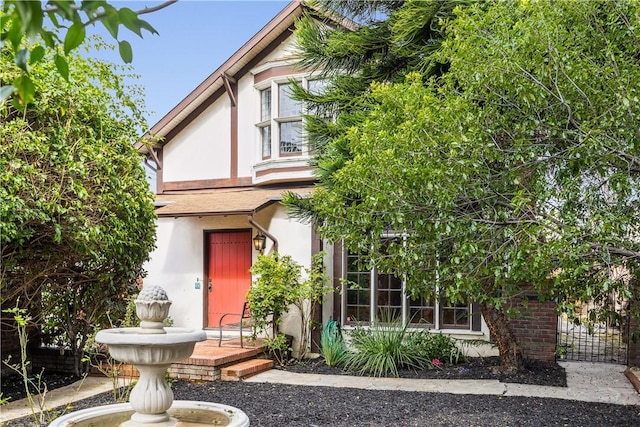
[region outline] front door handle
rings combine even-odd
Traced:
[[[212,290],[212,282],[210,278],[208,280],[208,291],[211,292]]]

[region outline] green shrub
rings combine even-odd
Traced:
[[[348,352],[345,357],[345,369],[362,374],[370,374],[374,376],[398,376],[398,368],[404,368],[423,369],[431,365],[431,359],[424,354],[419,346],[406,344],[411,341],[407,339],[411,334],[399,318],[394,318],[383,313],[382,321],[376,322],[368,329],[359,326],[350,334],[353,351]]]
[[[288,362],[290,357],[291,352],[291,348],[289,339],[284,333],[280,333],[273,337],[265,338],[263,342],[267,349],[267,351],[270,356],[277,364],[281,366],[285,366]]]
[[[252,324],[255,338],[260,331],[270,332],[273,339],[280,334],[279,328],[282,321],[282,316],[288,311],[288,306],[295,301],[297,286],[300,280],[300,266],[289,256],[280,256],[275,253],[271,255],[259,255],[257,260],[250,269],[251,274],[254,275],[253,283],[248,292],[246,298],[251,310]]]
[[[342,334],[338,323],[334,321],[329,321],[322,330],[321,339],[321,353],[324,358],[326,365],[331,366],[337,366],[344,361],[346,353],[346,348]]]
[[[411,350],[420,353],[425,357],[432,361],[436,359],[443,363],[456,364],[464,360],[464,355],[462,351],[456,344],[455,339],[441,333],[432,333],[427,330],[415,331],[407,335],[405,346],[414,348]]]

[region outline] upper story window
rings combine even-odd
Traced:
[[[303,113],[303,103],[292,98],[292,83],[288,80],[268,82],[266,87],[259,90],[260,96],[260,120],[257,124],[260,138],[262,158],[266,159],[304,155],[307,149],[304,144]],[[312,91],[321,91],[324,86],[324,81],[305,79],[298,80],[298,84]]]
[[[284,156],[292,154],[298,154],[302,152],[302,104],[292,98],[292,83],[278,84],[278,116],[276,119],[278,126],[279,155]]]
[[[271,123],[272,111],[271,107],[272,101],[271,92],[271,88],[260,90],[260,119],[261,121],[258,126],[260,130],[262,146],[262,154],[263,158],[271,158]]]

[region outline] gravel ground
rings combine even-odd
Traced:
[[[640,426],[640,407],[541,398],[451,394],[302,386],[265,383],[221,382],[191,383],[176,381],[172,386],[176,400],[196,400],[216,402],[237,407],[247,413],[253,426],[357,427],[374,426],[591,426],[597,427],[614,426]],[[456,367],[418,373],[402,372],[402,377],[441,378],[492,378],[495,361],[490,358]],[[555,364],[530,366],[527,374],[503,379],[513,382],[546,383],[556,382],[556,386],[564,382],[564,370]],[[318,361],[286,367],[290,372],[341,373]],[[92,406],[114,403],[111,393],[105,393],[73,404],[76,410]],[[30,419],[24,418],[5,423],[6,427],[35,425]]]
[[[234,406],[244,411],[250,418],[252,427],[262,426],[319,427],[412,426],[536,426],[564,426],[579,427],[638,426],[640,421],[640,407],[539,398],[490,396],[352,389],[306,386],[296,386],[265,383],[217,382],[194,384],[178,381],[173,386],[176,399],[210,401]],[[92,406],[113,403],[109,392],[76,403],[74,410]],[[35,425],[30,419],[19,419],[7,423],[6,427]]]

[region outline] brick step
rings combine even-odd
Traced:
[[[269,370],[274,366],[274,361],[270,359],[264,359],[256,358],[221,368],[221,380],[226,381],[239,381],[250,376]]]

